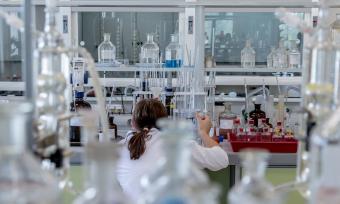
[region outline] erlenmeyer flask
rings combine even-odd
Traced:
[[[246,149],[241,152],[242,166],[243,166],[245,175],[243,177],[240,183],[236,184],[232,189],[229,194],[229,198],[228,199],[230,204],[278,204],[282,203],[282,199],[280,195],[275,192],[273,186],[265,180],[265,170],[267,165],[266,161],[269,155],[267,151],[259,149]]]
[[[50,175],[41,169],[40,165],[26,149],[26,136],[25,132],[27,128],[27,121],[32,117],[32,105],[28,103],[5,103],[0,105],[0,129],[2,133],[0,140],[0,147],[1,151],[0,156],[0,203],[20,203],[24,204],[33,203],[37,204],[54,203],[58,203],[58,182]]]
[[[170,203],[197,204],[206,203],[213,204],[217,203],[216,198],[218,193],[218,189],[210,184],[206,175],[191,162],[191,152],[189,139],[193,137],[193,126],[191,122],[179,120],[180,121],[174,121],[163,119],[158,123],[162,130],[161,136],[163,143],[164,156],[159,160],[158,167],[151,173],[142,177],[141,183],[144,194],[139,203],[144,204],[163,204]],[[209,194],[211,196],[205,196]]]

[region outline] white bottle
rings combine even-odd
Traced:
[[[249,39],[248,41],[247,39],[245,47],[242,49],[241,54],[241,67],[246,68],[254,68],[255,66],[255,57],[256,53],[254,49],[251,47],[251,43]]]
[[[300,68],[301,66],[301,54],[297,47],[296,42],[297,41],[294,40],[290,41],[291,45],[291,50],[290,48],[288,58],[289,62],[289,68]]]

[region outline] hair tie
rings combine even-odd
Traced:
[[[148,132],[149,130],[149,129],[145,127],[146,128],[143,128],[144,133],[145,132]]]

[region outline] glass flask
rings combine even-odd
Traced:
[[[274,68],[287,68],[288,66],[288,54],[286,49],[284,45],[284,40],[280,40],[279,45],[280,46],[276,49],[275,54],[273,58],[273,64]]]
[[[256,104],[254,104],[255,108],[255,109],[249,113],[249,117],[254,120],[254,124],[257,128],[258,127],[259,121],[260,120],[265,119],[266,117],[266,116],[265,112],[261,110],[261,104],[254,103]]]
[[[265,172],[267,164],[266,160],[267,160],[269,155],[267,151],[259,149],[246,149],[240,152],[240,156],[242,160],[242,166],[244,169],[244,175],[241,181],[233,187],[229,193],[228,202],[230,204],[278,204],[282,203],[282,199],[281,195],[275,192],[273,187],[270,183],[265,180]]]
[[[267,68],[273,68],[273,57],[275,53],[275,47],[271,47],[271,52],[268,54],[267,59]]]
[[[290,43],[291,43],[291,47],[288,54],[288,62],[289,60],[288,67],[291,68],[300,68],[301,66],[301,54],[297,47],[296,41],[295,40],[291,40]]]
[[[89,142],[85,147],[86,163],[86,167],[85,171],[86,173],[85,190],[75,200],[72,204],[91,204],[95,203],[102,204],[126,204],[130,203],[123,193],[119,185],[115,175],[116,163],[119,157],[118,148],[117,144],[111,143]]]
[[[143,64],[158,64],[159,62],[159,49],[158,45],[154,42],[153,38],[154,38],[153,34],[147,34],[147,42],[141,47],[140,62]]]
[[[116,49],[115,47],[110,40],[111,33],[104,33],[104,39],[102,43],[98,46],[98,63],[107,64],[112,64],[115,62],[116,56]]]
[[[310,181],[311,198],[309,203],[314,204],[320,203],[327,204],[339,203],[340,197],[340,164],[337,158],[340,153],[340,116],[339,118],[340,111],[339,107],[330,117],[317,127],[315,131],[312,133],[311,142],[311,163],[310,168],[311,172]]]
[[[170,44],[166,47],[165,52],[165,66],[168,68],[176,68],[181,67],[182,63],[182,48],[179,43],[178,38],[176,34],[172,34],[171,36],[171,40]]]
[[[80,146],[82,145],[81,130],[81,126],[82,126],[80,117],[72,117],[70,121],[70,142],[71,146]],[[91,108],[91,104],[84,100],[84,92],[75,92],[75,99],[70,104],[70,111],[73,112],[77,112],[83,110],[90,110]]]
[[[59,195],[58,183],[54,178],[45,171],[42,170],[40,164],[27,149],[26,138],[27,123],[29,119],[32,119],[32,108],[31,104],[23,102],[13,102],[9,103],[4,103],[0,104],[0,128],[2,132],[0,139],[1,152],[0,161],[0,203],[17,203],[28,204],[33,203],[37,204],[54,203],[59,203],[58,193]]]
[[[191,144],[190,139],[193,139],[194,135],[192,122],[181,120],[174,121],[168,119],[164,119],[158,122],[158,126],[162,129],[161,136],[164,153],[158,161],[158,164],[154,172],[151,173],[142,177],[141,184],[143,196],[138,203],[141,204],[168,204],[172,203],[191,204],[201,204],[205,203],[213,204],[217,204],[217,199],[218,189],[209,183],[209,180],[205,173],[198,168],[195,164],[191,162]]]
[[[255,66],[255,57],[256,53],[255,50],[251,47],[251,43],[249,39],[248,41],[247,39],[245,47],[241,50],[241,67],[246,68],[254,68]]]
[[[219,118],[220,134],[222,135],[226,135],[231,132],[232,132],[234,124],[234,120],[237,119],[237,115],[231,111],[231,104],[226,102],[227,103],[224,103],[225,110],[219,114]]]
[[[340,44],[340,14],[337,14],[336,16],[336,20],[332,25],[332,36],[333,42],[337,43],[335,44]]]

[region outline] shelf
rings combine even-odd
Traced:
[[[218,96],[215,97],[215,102],[245,102],[245,98],[243,97],[227,97],[225,96],[222,98]],[[288,98],[284,101],[286,102],[291,103],[299,103],[301,102],[301,98]],[[274,102],[278,102],[278,98],[274,98]],[[256,96],[252,97],[253,98]]]
[[[236,66],[218,66],[214,68],[206,68],[205,70],[206,72],[213,71],[219,73],[217,72],[221,72],[236,73],[234,72],[241,73],[276,73],[280,72],[295,73],[300,73],[302,72],[302,68],[292,69],[287,68],[283,69],[272,68],[268,68],[265,66],[257,66],[254,68],[244,68],[234,65]]]
[[[24,91],[25,89],[25,83],[23,82],[19,82],[3,81],[4,82],[0,82],[0,91]]]

